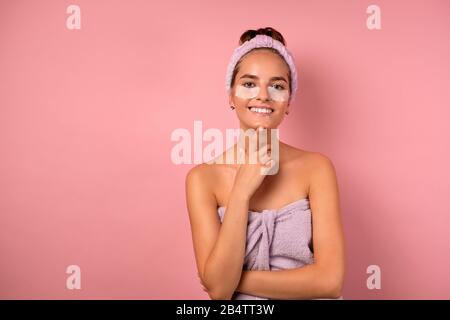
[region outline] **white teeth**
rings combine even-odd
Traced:
[[[249,109],[253,112],[260,113],[265,113],[269,114],[273,112],[272,110],[267,108],[262,108],[252,107]]]

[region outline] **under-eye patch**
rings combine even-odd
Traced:
[[[289,98],[289,91],[286,89],[280,90],[275,88],[271,86],[268,89],[269,94],[272,100],[277,101],[287,101]]]
[[[235,95],[240,98],[245,99],[251,99],[257,97],[259,93],[260,89],[260,88],[256,86],[251,88],[240,85],[238,85],[236,89]]]
[[[260,87],[257,86],[253,87],[247,87],[240,85],[238,85],[235,92],[235,95],[240,98],[245,99],[252,99],[257,97],[260,91]],[[289,91],[286,89],[281,90],[279,89],[275,89],[275,88],[271,86],[268,88],[268,92],[271,99],[275,101],[287,101],[289,98]]]

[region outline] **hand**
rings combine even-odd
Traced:
[[[275,160],[270,157],[270,148],[266,140],[260,147],[258,137],[259,133],[264,129],[260,126],[255,133],[249,137],[249,146],[253,144],[257,146],[254,150],[250,150],[250,148],[241,148],[238,146],[238,151],[245,153],[243,157],[245,161],[239,167],[236,174],[233,187],[233,191],[237,192],[240,195],[246,196],[249,200],[262,183],[267,173],[275,164]],[[256,158],[256,163],[250,163],[250,161],[254,161]]]

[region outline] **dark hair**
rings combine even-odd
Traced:
[[[275,29],[271,27],[266,27],[264,28],[260,28],[256,30],[250,29],[245,31],[240,37],[239,41],[239,45],[241,45],[245,42],[251,39],[260,34],[269,36],[276,40],[280,41],[284,45],[286,46],[286,42],[284,38],[280,32]],[[236,75],[238,72],[240,63],[243,59],[248,53],[246,53],[238,62],[236,65],[232,75],[230,87],[233,87]],[[284,61],[284,59],[279,53],[276,49],[270,48],[255,48],[248,52],[260,49],[270,50],[275,53],[279,55]],[[291,83],[291,74],[290,69],[288,66],[289,72],[289,84],[290,92],[292,92]]]
[[[286,43],[284,38],[281,33],[273,28],[269,27],[264,27],[266,28],[260,28],[256,30],[250,29],[244,32],[241,36],[239,41],[239,45],[243,44],[246,41],[250,40],[255,37],[255,36],[260,34],[269,36],[276,40],[280,41],[282,44],[286,46]]]

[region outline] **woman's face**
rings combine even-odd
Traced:
[[[261,49],[253,51],[247,54],[239,64],[239,70],[236,75],[233,87],[230,92],[229,103],[234,106],[239,119],[241,128],[245,130],[251,128],[255,129],[260,126],[267,128],[277,128],[282,121],[289,107],[289,71],[288,67],[282,58],[275,53],[268,50]]]

